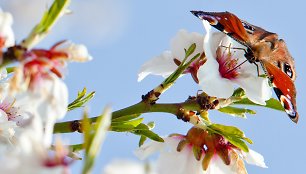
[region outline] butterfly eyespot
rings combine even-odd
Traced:
[[[286,113],[287,113],[290,118],[294,119],[296,116],[296,112],[292,103],[290,99],[287,97],[283,95],[281,95],[280,98],[281,104],[282,104],[284,108]]]
[[[293,76],[293,72],[291,67],[288,63],[284,63],[283,66],[283,70],[291,79]]]
[[[242,22],[243,26],[246,30],[248,33],[253,34],[253,33],[255,30],[255,28],[251,26],[244,22]]]

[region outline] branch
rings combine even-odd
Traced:
[[[175,115],[179,119],[190,122],[192,119],[191,115],[196,115],[204,111],[211,109],[215,109],[220,102],[214,98],[204,95],[200,95],[196,97],[191,97],[184,102],[180,103],[157,103],[153,105],[143,101],[123,109],[116,111],[112,112],[112,120],[117,119],[121,117],[138,114],[157,112],[169,113]],[[71,121],[56,123],[54,129],[54,133],[61,133],[78,132],[83,133],[82,124],[82,120],[75,120]],[[99,116],[95,117],[89,118],[91,124],[94,124],[99,117]],[[190,114],[191,111],[196,111],[192,114]],[[197,124],[194,121],[193,124]]]

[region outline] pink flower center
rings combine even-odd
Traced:
[[[224,78],[231,80],[235,79],[239,74],[239,72],[237,70],[241,67],[237,66],[238,62],[238,58],[234,58],[233,54],[229,51],[230,48],[225,49],[222,53],[221,48],[220,46],[217,50],[217,57],[216,59],[219,64],[219,69],[220,75]]]

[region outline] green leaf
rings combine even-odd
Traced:
[[[133,130],[135,127],[131,125],[119,125],[121,126],[114,125],[116,126],[111,126],[110,130],[116,132],[128,132],[133,131]]]
[[[189,56],[193,53],[197,45],[193,44],[188,48],[187,52],[185,49],[185,57],[181,64],[180,65],[170,76],[166,78],[162,84],[165,86],[169,86],[167,85],[174,83],[180,75],[184,72],[186,68],[188,68],[191,63],[200,56],[200,53],[197,54],[193,57],[186,63],[185,62]]]
[[[22,46],[29,49],[31,48],[41,40],[48,34],[52,27],[59,18],[60,17],[64,14],[66,9],[70,2],[70,0],[55,0],[49,10],[45,12],[41,20],[32,30],[29,36],[22,42]]]
[[[250,144],[253,144],[253,141],[250,139],[246,137],[243,137],[244,140]]]
[[[273,98],[272,98],[267,101],[266,100],[266,105],[260,105],[253,102],[246,98],[244,99],[243,99],[239,101],[234,102],[234,104],[244,105],[248,105],[259,106],[273,109],[281,111],[284,111],[284,109],[280,102],[277,100]]]
[[[134,130],[131,132],[137,135],[141,135],[151,139],[155,141],[161,142],[165,142],[164,141],[159,135],[155,133],[148,129],[150,128],[145,124],[142,123],[140,124],[136,127],[135,126]]]
[[[147,139],[147,137],[142,135],[141,134],[140,139],[138,145],[139,147],[142,146]]]
[[[246,114],[256,114],[256,112],[252,110],[243,108],[239,108],[228,106],[226,107],[225,107],[218,109],[218,111],[234,116],[244,118],[246,118]]]
[[[82,127],[84,139],[84,147],[86,154],[88,150],[91,142],[91,131],[90,120],[89,120],[87,112],[84,112],[83,114]]]
[[[136,119],[127,121],[117,122],[112,122],[111,126],[117,126],[118,127],[122,125],[130,125],[134,127],[138,126],[144,119],[145,118],[140,118]]]
[[[245,96],[245,91],[241,88],[239,88],[235,90],[232,96],[237,97],[241,97]]]
[[[83,140],[85,141],[89,139],[89,143],[85,142],[87,144],[85,150],[85,157],[84,166],[82,172],[83,174],[87,174],[90,173],[95,161],[95,159],[98,155],[101,147],[111,123],[111,112],[109,108],[106,108],[103,113],[97,120],[93,126],[88,126],[90,127],[85,129],[89,132],[84,134],[85,135],[89,136],[89,138]]]
[[[191,45],[190,46],[187,51],[185,49],[185,56],[186,58],[189,57],[193,52],[194,54],[194,52],[196,48],[196,44],[194,43]]]
[[[132,132],[137,135],[141,135],[146,137],[152,140],[159,142],[164,142],[163,138],[162,138],[157,134],[153,132],[150,130],[137,130]]]
[[[221,135],[225,138],[232,144],[238,148],[239,148],[244,151],[247,152],[249,151],[248,147],[244,141],[245,141],[251,144],[254,143],[250,139],[245,137],[244,133],[238,128],[233,126],[229,126],[218,124],[212,124],[207,127],[213,132]]]
[[[84,149],[84,145],[82,144],[76,144],[72,145],[69,145],[69,150],[70,150],[68,154],[69,157],[76,160],[81,160],[83,159],[79,156],[78,152]]]
[[[238,148],[244,151],[245,152],[249,152],[249,149],[246,143],[239,138],[233,136],[229,136],[225,135],[224,137],[232,144]]]
[[[232,126],[228,126],[220,124],[212,124],[208,126],[210,128],[223,134],[232,135],[230,136],[235,136],[244,137],[244,135],[243,130],[242,132],[239,128]]]
[[[86,95],[87,91],[85,87],[81,92],[78,92],[78,96],[77,97],[74,101],[69,104],[68,105],[68,111],[74,110],[74,109],[82,107],[89,101],[94,97],[95,93],[96,92],[92,92],[88,94],[87,93]]]
[[[152,121],[148,123],[147,124],[147,125],[151,131],[155,126],[155,123]]]
[[[15,67],[6,67],[6,70],[8,74],[12,73],[13,71],[14,73]]]

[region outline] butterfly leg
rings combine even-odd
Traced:
[[[260,76],[259,71],[259,67],[257,63],[255,62],[252,63],[256,66],[258,76]]]

